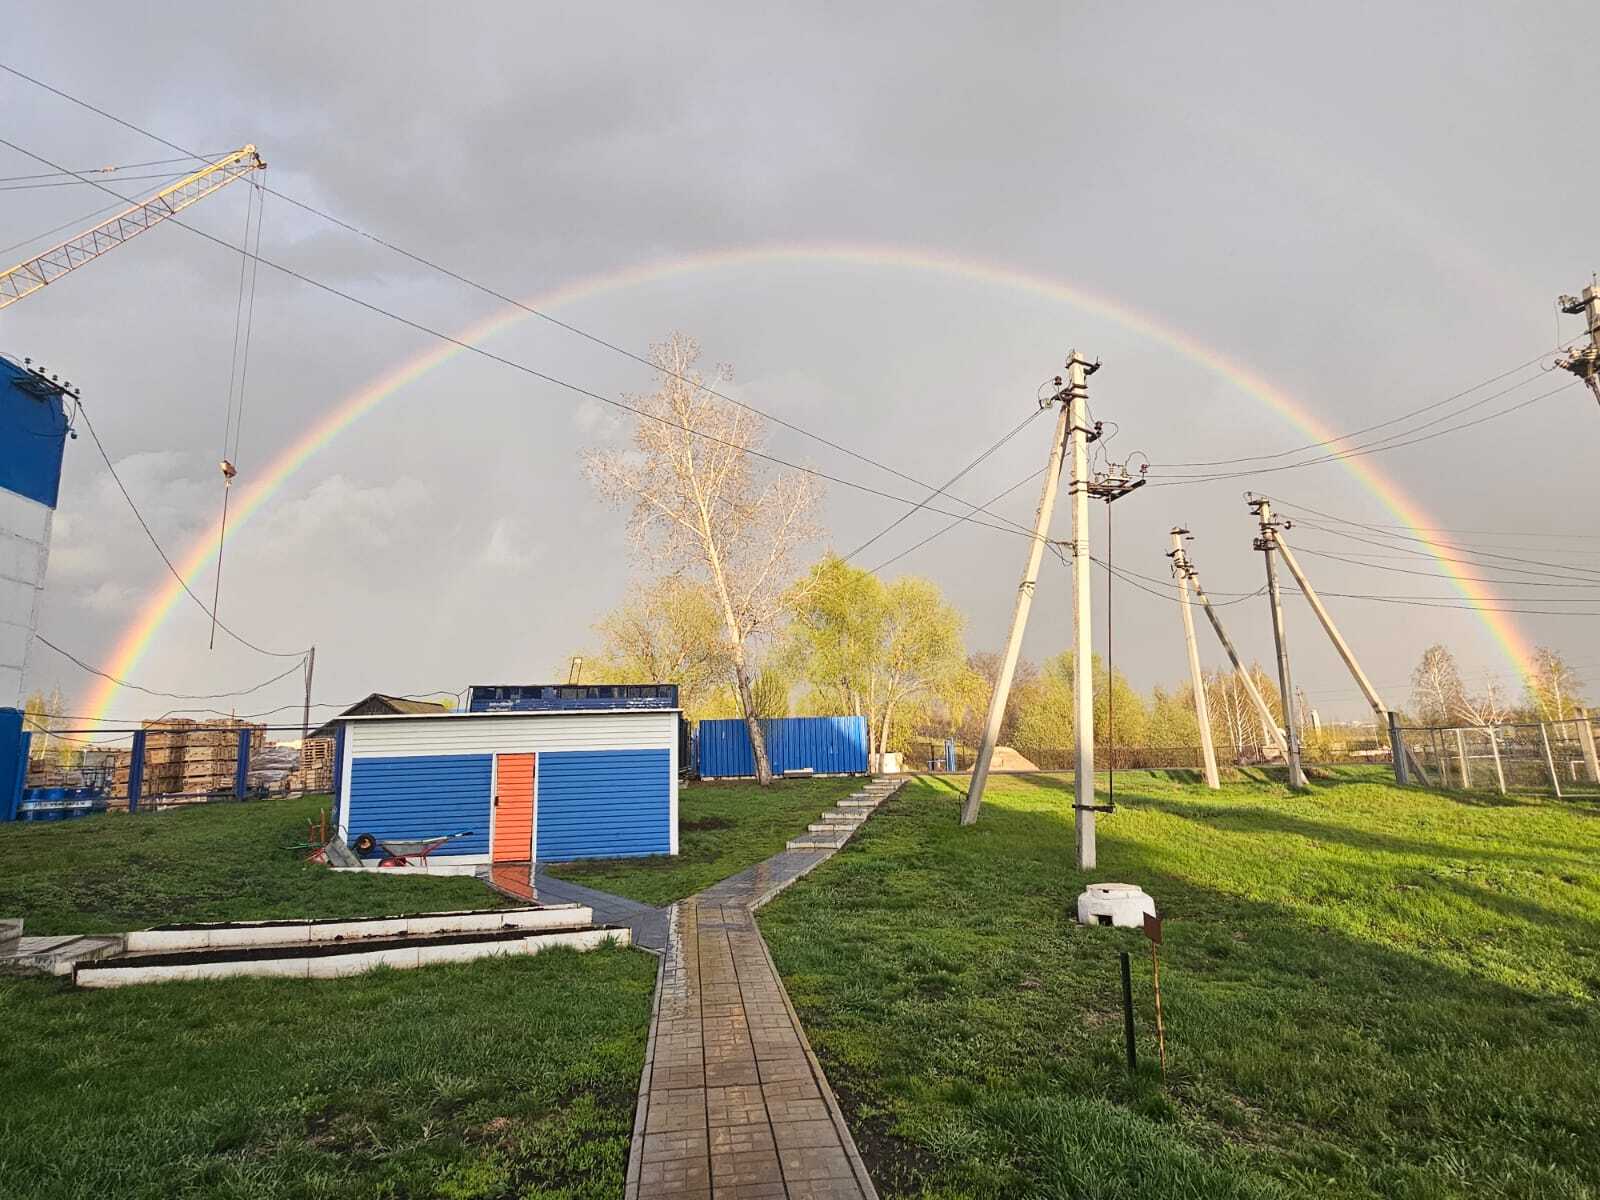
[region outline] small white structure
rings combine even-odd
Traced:
[[[1080,924],[1138,928],[1143,926],[1144,914],[1157,915],[1154,899],[1134,884],[1110,882],[1093,884],[1080,894],[1077,904],[1077,919]]]

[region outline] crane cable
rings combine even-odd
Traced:
[[[223,492],[211,616],[212,620],[208,648],[214,650],[231,485],[236,474],[244,411],[248,364],[259,263],[259,253],[265,194],[258,182],[253,180],[247,195],[244,233],[240,244],[240,271],[222,450],[219,466],[223,479]],[[254,253],[251,248],[251,215],[255,218]]]

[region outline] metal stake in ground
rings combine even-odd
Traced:
[[[1133,1075],[1137,1070],[1137,1056],[1131,974],[1131,960],[1129,952],[1123,951],[1120,955],[1120,961],[1126,1054],[1129,1073]]]
[[[1025,631],[1055,503],[1064,454],[1066,438],[1073,411],[1059,377],[1055,381],[1058,389],[1044,404],[1061,403],[1053,437],[1033,536],[1015,604],[1011,628],[992,694],[986,723],[960,819],[963,826],[975,823],[988,777]]]
[[[1300,759],[1300,743],[1294,715],[1294,698],[1275,562],[1276,539],[1272,536],[1275,530],[1269,502],[1264,497],[1248,500],[1249,506],[1258,519],[1261,532],[1252,545],[1264,554],[1270,610],[1274,631],[1290,788],[1303,791],[1307,786]]]

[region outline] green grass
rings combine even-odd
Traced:
[[[116,932],[167,922],[379,915],[410,911],[494,907],[505,903],[476,879],[339,873],[303,861],[303,852],[286,848],[307,839],[307,822],[328,804],[326,796],[295,799],[213,804],[142,815],[106,814],[65,823],[0,825],[0,916],[23,916],[28,935]]]
[[[960,830],[951,782],[915,781],[873,816],[849,847],[762,913],[761,926],[885,1197],[1049,1197],[1055,1200],[1200,1200],[1250,1197],[1521,1198],[1593,1200],[1600,1195],[1600,810],[1590,805],[1395,790],[1370,773],[1342,772],[1300,797],[1263,778],[1236,780],[1214,795],[1171,772],[1119,775],[1117,813],[1100,818],[1098,879],[1138,882],[1156,897],[1166,916],[1162,976],[1169,1073],[1157,1078],[1149,948],[1138,932],[1078,928],[1070,917],[1085,878],[1074,869],[1070,783],[1059,776],[993,779],[978,827]],[[1133,951],[1142,1073],[1130,1081],[1123,1064],[1117,950]]]
[[[780,779],[764,789],[751,782],[691,784],[680,788],[680,854],[630,859],[598,859],[551,865],[550,871],[557,876],[657,906],[694,894],[783,850],[787,841],[802,831],[837,800],[861,789],[864,781],[858,778]]]
[[[621,1196],[656,967],[653,958],[635,951],[605,948],[584,955],[570,950],[407,971],[379,970],[349,979],[319,982],[247,979],[77,991],[54,979],[0,980],[0,1192],[9,1197],[67,1198],[268,1197],[614,1198]]]

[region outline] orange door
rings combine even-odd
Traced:
[[[532,860],[532,844],[535,780],[535,754],[498,754],[497,759],[497,781],[492,848],[492,861],[497,862],[528,862]]]

